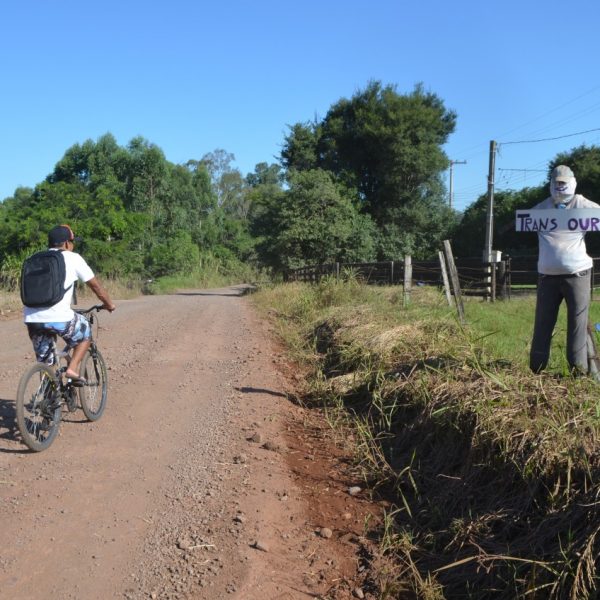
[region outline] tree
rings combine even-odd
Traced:
[[[192,241],[190,235],[186,232],[179,232],[173,237],[155,244],[149,256],[149,272],[152,276],[157,277],[175,273],[189,273],[199,264],[200,258],[199,248]]]
[[[266,186],[270,185],[280,187],[283,179],[280,166],[276,164],[269,164],[265,162],[256,163],[254,172],[247,174],[246,179],[247,185],[253,188],[260,186]]]
[[[289,126],[290,132],[285,138],[283,148],[281,152],[281,160],[283,167],[289,171],[304,171],[314,169],[319,166],[319,162],[318,147],[320,135],[320,126],[316,123],[298,123],[292,126]]]
[[[128,167],[128,158],[127,151],[119,146],[113,136],[107,133],[99,138],[97,142],[86,140],[82,145],[76,144],[67,150],[62,158],[56,165],[52,174],[48,176],[47,183],[80,183],[93,192],[100,185],[110,189],[111,193],[122,196],[124,192],[125,174]]]
[[[151,227],[161,219],[161,204],[160,196],[167,172],[167,162],[161,149],[141,137],[135,137],[128,143],[129,162],[127,173],[127,186],[125,194],[125,205],[135,211],[148,211],[151,216]]]
[[[299,123],[291,127],[281,154],[282,165],[291,173],[317,167],[331,173],[345,197],[356,203],[361,212],[371,216],[379,230],[378,254],[381,259],[397,258],[399,253],[409,251],[416,256],[430,255],[455,219],[455,215],[446,208],[441,173],[448,167],[448,159],[441,148],[455,128],[456,114],[444,107],[442,99],[418,85],[411,94],[400,95],[393,86],[384,86],[379,82],[372,82],[349,99],[341,99],[332,106],[321,123]]]
[[[202,158],[200,162],[206,169],[210,176],[213,187],[217,195],[217,201],[219,206],[231,200],[231,196],[235,194],[237,182],[242,180],[241,173],[232,167],[232,163],[235,159],[234,154],[229,153],[222,149],[217,149],[212,152],[205,154]],[[231,177],[235,174],[238,177]]]
[[[366,235],[370,228],[368,217],[361,216],[351,202],[342,196],[331,175],[323,170],[313,170],[290,174],[290,188],[278,196],[274,196],[263,206],[264,210],[255,221],[255,231],[263,235],[259,247],[259,253],[263,260],[277,269],[298,267],[306,264],[335,262],[344,258],[360,256],[368,259],[372,240]]]
[[[388,221],[393,209],[426,198],[431,201],[444,200],[439,183],[440,173],[448,167],[448,160],[441,147],[454,130],[456,115],[445,109],[441,100],[434,94],[425,92],[422,86],[418,85],[410,95],[399,95],[393,86],[382,86],[380,82],[371,82],[365,90],[357,92],[350,100],[342,99],[332,106],[324,119],[319,144],[320,166],[335,173],[349,185],[357,188],[367,210],[379,225]]]

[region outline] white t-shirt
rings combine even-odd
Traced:
[[[63,254],[65,262],[66,275],[64,286],[65,290],[68,290],[61,301],[54,305],[48,308],[38,308],[24,307],[24,321],[27,323],[68,322],[72,320],[75,312],[71,309],[71,305],[74,289],[74,283],[78,280],[85,282],[91,280],[94,276],[93,272],[86,262],[79,254],[64,249]]]
[[[538,272],[545,275],[570,275],[591,268],[593,263],[592,259],[587,253],[585,242],[585,232],[555,231],[557,232],[538,232],[539,245]],[[600,208],[598,204],[587,199],[581,195],[575,195],[564,210],[587,208]],[[533,207],[535,209],[562,210],[555,207],[553,199],[550,197]]]

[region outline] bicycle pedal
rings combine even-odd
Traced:
[[[67,385],[71,387],[84,387],[85,385],[85,381],[81,380],[74,380],[69,378],[68,380],[67,378]]]

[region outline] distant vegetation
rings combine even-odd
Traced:
[[[234,156],[220,148],[179,165],[169,162],[160,148],[140,136],[123,147],[110,134],[69,147],[45,180],[31,188],[19,188],[0,204],[0,282],[4,288],[15,288],[22,258],[45,244],[47,230],[56,223],[68,222],[85,241],[79,248],[96,271],[110,278],[140,280],[195,274],[195,280],[207,279],[203,271],[243,278],[251,277],[249,269],[277,273],[288,268],[326,262],[397,259],[408,253],[417,259],[435,256],[442,239],[453,238],[458,255],[480,256],[484,240],[485,198],[478,198],[463,216],[448,207],[442,177],[450,162],[442,149],[455,128],[457,116],[435,95],[419,85],[409,94],[399,94],[394,87],[371,81],[365,88],[333,104],[323,119],[292,124],[283,140],[279,163],[258,163],[253,172],[244,175],[233,166]],[[511,223],[515,208],[529,206],[546,195],[542,187],[497,193],[495,247],[505,251],[534,252],[535,236],[515,235]],[[600,148],[580,147],[551,161],[549,168],[560,161],[572,165],[578,178],[580,191],[593,199],[600,186]]]

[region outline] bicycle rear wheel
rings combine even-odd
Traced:
[[[39,363],[32,366],[22,377],[19,383],[16,402],[16,415],[17,425],[23,441],[27,447],[36,452],[44,450],[51,445],[58,432],[62,411],[58,386],[52,367]]]
[[[86,384],[78,389],[82,409],[87,419],[91,421],[97,421],[102,415],[106,406],[107,398],[108,382],[106,366],[103,358],[100,352],[96,349],[91,349],[86,352],[81,365],[80,373],[86,380]]]

